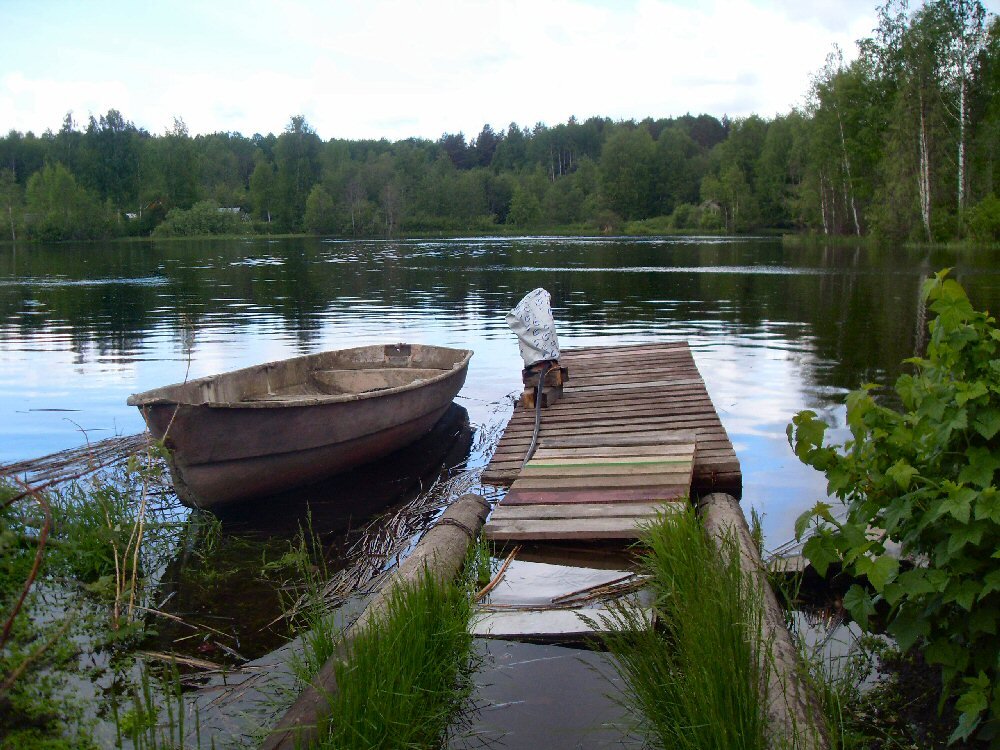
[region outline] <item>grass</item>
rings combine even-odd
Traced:
[[[414,585],[396,587],[392,593],[387,613],[345,644],[347,659],[336,667],[337,692],[330,697],[330,713],[326,736],[317,747],[341,750],[381,748],[439,748],[449,725],[466,700],[472,638],[468,628],[471,606],[468,588],[462,584],[438,582],[428,573]]]
[[[617,669],[626,684],[626,702],[644,721],[646,732],[656,747],[705,750],[761,750],[766,749],[762,669],[766,669],[761,636],[761,611],[759,590],[741,573],[735,539],[727,540],[725,554],[719,555],[714,544],[707,538],[692,508],[683,513],[661,517],[645,530],[642,541],[646,548],[640,564],[651,577],[658,627],[649,627],[639,614],[622,607],[613,610],[605,643],[617,660]]]
[[[318,748],[437,748],[466,701],[470,690],[469,676],[474,668],[471,652],[472,637],[469,631],[473,592],[489,582],[494,562],[488,545],[482,537],[470,547],[458,582],[441,582],[426,572],[415,584],[393,588],[385,615],[360,632],[343,633],[323,596],[323,585],[328,577],[322,547],[308,520],[284,556],[266,566],[272,570],[290,572],[299,592],[293,604],[302,637],[303,654],[291,665],[302,684],[308,683],[335,653],[343,656],[335,668],[337,691],[328,697],[330,713],[325,721],[325,734]]]
[[[158,477],[153,454],[17,499],[22,489],[0,478],[0,621],[11,626],[0,647],[0,748],[87,748],[96,746],[92,734],[107,715],[105,702],[84,709],[72,682],[81,675],[81,654],[106,654],[106,665],[82,670],[96,681],[129,672],[132,661],[130,654],[148,628],[142,608],[148,605],[158,579],[187,526],[182,518],[149,508],[150,487]],[[14,608],[25,590],[22,607]]]

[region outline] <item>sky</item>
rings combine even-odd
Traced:
[[[279,133],[300,113],[322,138],[436,138],[461,131],[471,138],[487,123],[499,131],[515,121],[522,127],[604,115],[617,120],[697,114],[772,117],[803,104],[812,76],[837,43],[849,61],[856,55],[855,40],[869,35],[875,24],[875,0],[466,0],[369,0],[362,2],[287,0],[276,2],[208,0],[189,1],[0,0],[0,132],[58,130],[69,110],[79,127],[112,108],[150,133],[163,133],[181,118],[192,135],[220,131]],[[991,0],[986,6],[995,13],[1000,0]]]

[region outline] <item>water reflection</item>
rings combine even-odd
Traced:
[[[808,406],[840,420],[843,392],[866,381],[890,381],[919,344],[919,290],[922,279],[940,267],[952,266],[977,306],[995,308],[1000,296],[997,253],[811,246],[791,248],[771,239],[681,238],[605,239],[479,238],[470,240],[378,241],[268,240],[41,246],[0,249],[0,462],[40,455],[107,435],[141,430],[141,418],[123,403],[128,394],[172,382],[313,351],[376,342],[409,341],[475,349],[463,398],[475,426],[494,418],[492,405],[518,388],[520,360],[502,316],[526,291],[541,285],[550,290],[563,346],[687,338],[744,467],[745,503],[765,509],[767,537],[777,544],[790,534],[793,514],[823,493],[823,480],[800,466],[785,444],[784,427],[794,412]],[[80,409],[72,414],[39,409]]]

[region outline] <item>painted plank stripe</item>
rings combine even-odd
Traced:
[[[521,505],[567,503],[607,503],[630,502],[660,502],[677,500],[688,495],[689,487],[681,484],[656,486],[628,489],[577,490],[569,489],[560,491],[552,490],[511,489],[502,502],[503,505]]]
[[[508,506],[502,502],[495,508],[489,518],[490,522],[523,519],[581,518],[590,517],[627,517],[634,516],[651,517],[658,513],[675,512],[686,504],[686,501],[672,501],[663,503],[616,503],[611,505],[601,504],[576,504],[572,503],[521,505]]]
[[[648,458],[652,460],[663,459],[673,460],[677,457],[684,457],[689,455],[693,446],[674,446],[610,446],[603,448],[564,448],[558,449],[541,447],[537,449],[533,461],[537,460],[567,462],[579,460],[584,461],[603,458],[611,460]]]
[[[611,477],[587,476],[520,477],[513,485],[513,489],[539,489],[588,488],[597,489],[602,487],[617,488],[643,487],[648,485],[681,484],[690,484],[690,468],[686,471],[664,472],[648,475],[620,475]]]

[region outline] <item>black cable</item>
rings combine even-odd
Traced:
[[[552,362],[547,362],[544,370],[540,372],[536,391],[535,404],[535,420],[532,440],[522,465],[522,470],[532,457],[537,447],[537,442],[541,424],[542,393],[546,374],[552,367]]]

